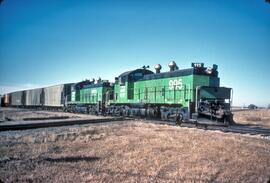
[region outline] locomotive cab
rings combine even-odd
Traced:
[[[130,71],[125,72],[118,76],[120,77],[116,78],[115,85],[115,95],[114,100],[115,100],[120,103],[126,103],[130,102],[127,100],[131,100],[134,99],[134,82],[136,82],[140,80],[146,75],[154,74],[153,73],[153,72],[147,69],[145,68],[147,67],[142,67],[144,68],[141,68]]]
[[[153,74],[153,72],[149,70],[148,70],[145,68],[141,68],[139,69],[138,69],[130,71],[125,72],[120,75],[119,76],[116,81],[116,84],[120,84],[120,86],[125,85],[126,82],[135,82],[141,79],[146,75],[151,74]]]

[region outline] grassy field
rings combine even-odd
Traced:
[[[19,132],[4,132],[0,133],[0,179],[5,182],[253,182],[267,182],[270,178],[270,140],[252,136],[218,132],[163,125],[148,124],[137,121],[103,125],[89,125],[60,128],[54,128],[30,130]]]
[[[236,123],[256,126],[268,128],[270,128],[270,109],[259,109],[255,110],[251,110],[243,111],[234,112],[234,120]]]

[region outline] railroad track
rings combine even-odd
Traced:
[[[0,131],[24,130],[39,128],[56,127],[73,125],[77,125],[103,123],[107,123],[121,121],[139,120],[146,123],[162,124],[166,125],[177,126],[174,122],[170,121],[165,121],[154,119],[143,119],[128,117],[112,117],[112,118],[90,119],[68,120],[53,122],[28,123],[27,124],[5,125],[0,125]],[[179,126],[181,127],[196,128],[216,131],[214,130],[221,131],[227,133],[249,134],[250,135],[259,135],[263,137],[270,137],[270,129],[261,128],[242,125],[231,125],[227,127],[222,125],[216,125],[200,123],[194,124],[196,123],[183,123]]]
[[[184,127],[193,128],[197,128],[207,130],[217,131],[221,131],[227,133],[247,134],[252,135],[258,135],[264,137],[270,137],[270,129],[249,126],[237,124],[228,126],[220,125],[215,125],[199,123],[195,124],[196,123],[182,123],[181,125],[177,125],[173,122],[169,121],[153,120],[144,119],[141,121],[149,123],[162,124],[167,125]]]
[[[227,132],[241,133],[253,135],[267,136],[270,136],[270,129],[261,128],[257,127],[252,127],[241,125],[233,125],[229,127],[228,126]],[[226,132],[226,128],[224,131]]]
[[[91,119],[81,119],[71,120],[67,120],[52,122],[44,122],[32,123],[20,124],[4,125],[0,125],[0,131],[6,131],[23,130],[41,128],[56,127],[74,125],[79,125],[95,123],[106,123],[120,121],[126,120],[125,118],[121,117],[111,117],[113,118],[109,118]]]

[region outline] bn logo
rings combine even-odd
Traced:
[[[169,90],[175,90],[173,89],[180,90],[182,89],[182,79],[177,79],[173,80],[170,80],[169,83]]]

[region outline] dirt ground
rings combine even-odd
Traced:
[[[39,118],[45,117],[43,118],[50,117],[63,117],[63,116],[71,118],[84,118],[89,117],[89,115],[81,114],[68,113],[59,111],[51,111],[37,110],[31,109],[33,110],[28,109],[18,108],[0,108],[0,112],[4,113],[4,117],[7,118],[8,118],[13,121],[23,120],[25,118],[34,118],[41,117]]]
[[[234,112],[234,117],[233,117],[235,122],[239,124],[251,125],[252,126],[257,126],[266,128],[270,128],[270,109],[257,109],[255,110],[251,110]]]
[[[126,121],[112,124],[74,126],[68,127],[52,128],[7,132],[0,132],[0,179],[4,182],[253,182],[268,182],[270,178],[270,140],[251,136],[198,129],[146,123],[135,121],[130,122]]]

